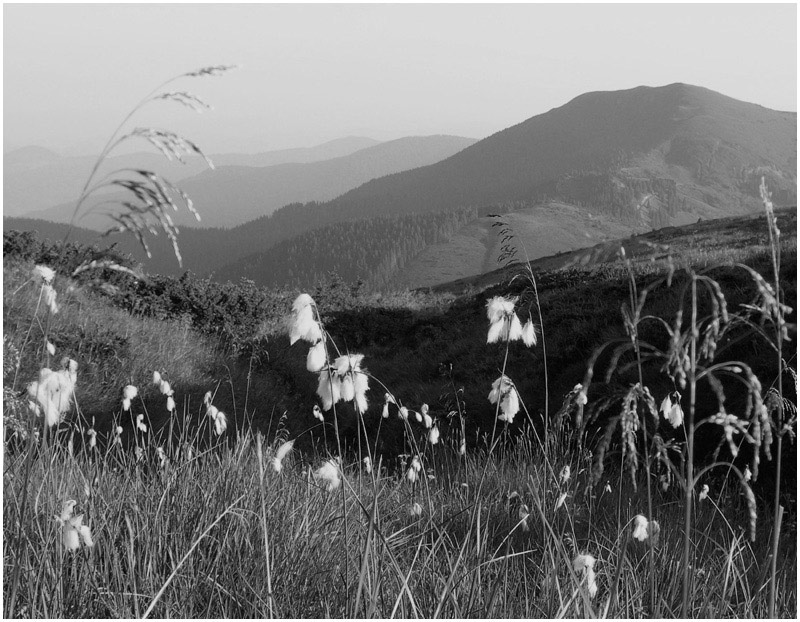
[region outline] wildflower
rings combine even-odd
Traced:
[[[169,382],[163,379],[160,383],[160,391],[162,395],[172,396],[174,393]]]
[[[338,488],[341,482],[339,471],[339,465],[335,459],[329,459],[318,469],[314,473],[315,478],[321,480],[325,483],[326,489],[329,493],[330,492]]]
[[[34,407],[32,409],[39,417],[43,411],[46,424],[51,427],[58,424],[63,414],[69,410],[74,392],[74,388],[77,376],[77,362],[65,358],[62,362],[62,366],[67,368],[59,371],[54,371],[48,368],[42,368],[39,373],[38,380],[31,382],[27,387],[28,395]]]
[[[168,396],[167,400],[166,405],[167,410],[171,412],[175,410],[176,405],[175,404],[174,398],[172,396]]]
[[[700,501],[701,501],[708,497],[709,491],[709,486],[706,484],[704,484],[698,497]]]
[[[137,429],[138,429],[144,433],[146,433],[148,429],[146,424],[144,422],[144,414],[139,413],[136,418],[136,425]]]
[[[356,406],[362,414],[368,407],[366,392],[369,388],[366,370],[362,370],[361,365],[363,354],[349,354],[338,357],[334,362],[331,370],[321,370],[317,392],[323,402],[323,410],[329,410],[331,406],[339,401],[354,401]]]
[[[55,351],[56,353],[55,347],[50,341],[46,341],[46,348],[48,352],[51,356],[55,356]]]
[[[315,419],[317,419],[322,422],[324,422],[324,417],[318,405],[315,404],[312,413]]]
[[[439,440],[440,434],[437,426],[433,425],[430,430],[428,437],[429,442],[433,445],[437,444]]]
[[[89,438],[89,447],[92,449],[96,448],[97,440],[96,442],[97,431],[92,428],[91,428],[87,431],[87,435]]]
[[[372,466],[371,457],[367,456],[363,458],[363,461],[365,469],[368,474],[372,473]]]
[[[323,340],[320,340],[310,348],[307,357],[307,371],[314,373],[321,371],[325,364],[326,360],[325,344]]]
[[[684,415],[680,405],[681,394],[676,391],[664,398],[660,406],[660,410],[665,419],[667,419],[674,428],[679,427],[683,422]]]
[[[39,279],[45,284],[50,284],[53,280],[55,275],[55,271],[51,268],[47,266],[43,265],[36,265],[32,271],[32,275],[34,279]]]
[[[522,339],[524,343],[527,347],[531,347],[536,345],[537,343],[536,331],[533,323],[531,319],[529,319],[524,326],[522,330]]]
[[[648,520],[642,515],[636,515],[634,519],[634,529],[633,536],[636,540],[643,541],[648,538]]]
[[[565,492],[561,493],[557,501],[555,508],[557,511],[565,502],[567,497],[567,493]]]
[[[207,406],[211,403],[212,399],[212,395],[211,391],[208,391],[204,396],[203,400],[203,404]]]
[[[587,404],[587,397],[586,392],[583,387],[581,383],[577,383],[573,389],[573,391],[577,392],[576,405],[583,406]]]
[[[415,517],[421,516],[422,512],[422,506],[417,502],[416,502],[410,507],[409,512],[410,516]]]
[[[278,449],[275,455],[272,460],[272,466],[276,473],[280,473],[282,469],[282,463],[284,459],[288,454],[291,450],[294,444],[294,440],[290,440],[283,443]]]
[[[403,420],[406,421],[408,420],[408,409],[404,406],[400,408],[398,412],[399,417]]]
[[[562,485],[567,483],[570,479],[571,475],[571,470],[569,465],[565,465],[560,472],[559,477],[560,482]]]
[[[162,379],[161,375],[159,371],[154,371],[153,374],[152,380],[152,384],[156,385],[160,385],[162,381]]]
[[[427,429],[431,428],[433,424],[433,420],[429,414],[429,408],[427,404],[423,404],[421,407],[421,414],[424,424]]]
[[[138,388],[132,385],[128,385],[123,388],[123,397],[122,402],[123,410],[126,411],[130,410],[131,406],[131,402],[138,394]]]
[[[210,417],[214,424],[216,436],[220,436],[227,428],[227,417],[224,412],[221,411],[212,405],[208,405],[206,412],[206,415]]]
[[[492,390],[488,397],[490,403],[495,404],[499,402],[499,408],[500,412],[498,419],[512,424],[515,415],[519,410],[519,397],[513,382],[508,376],[503,375],[496,380],[492,386]]]
[[[596,561],[592,555],[588,554],[578,554],[573,561],[573,570],[581,575],[581,579],[585,579],[590,597],[594,598],[598,590],[594,568]]]
[[[56,302],[56,292],[54,288],[49,284],[44,284],[42,289],[43,293],[43,299],[45,304],[49,309],[51,314],[55,315],[54,314],[58,313],[59,308]]]
[[[519,319],[514,310],[515,301],[498,296],[488,300],[486,305],[487,309],[487,314],[490,324],[487,343],[495,343],[499,341],[514,341],[523,338],[523,329]]]
[[[406,477],[411,484],[415,483],[417,479],[422,467],[418,457],[415,455],[407,472]]]
[[[422,414],[416,411],[411,411],[414,412],[414,413],[416,421],[421,423],[423,420]]]
[[[322,402],[322,408],[327,411],[331,409],[332,405],[341,401],[341,382],[338,376],[326,370],[320,371],[317,393]]]
[[[389,413],[388,402],[385,402],[382,411],[382,418],[384,418],[384,419],[389,417]]]
[[[85,546],[92,547],[94,543],[92,538],[90,529],[87,525],[83,525],[83,515],[73,516],[73,511],[76,504],[75,500],[69,500],[64,503],[61,514],[56,519],[61,526],[62,534],[62,545],[69,551],[79,550],[82,541]]]
[[[293,314],[292,323],[290,329],[290,343],[293,344],[300,339],[307,341],[312,344],[322,340],[323,337],[321,328],[318,322],[314,320],[313,306],[315,301],[307,294],[303,293],[296,298],[293,304]]]

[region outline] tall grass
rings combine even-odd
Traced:
[[[55,281],[59,312],[42,304],[44,287],[14,272],[17,287],[4,307],[6,330],[14,335],[18,358],[7,403],[23,419],[24,443],[4,442],[4,617],[484,617],[755,617],[796,615],[796,547],[793,535],[782,532],[777,493],[771,529],[756,511],[753,492],[736,453],[748,449],[754,479],[773,428],[778,440],[795,426],[779,379],[785,370],[782,340],[791,333],[780,298],[779,265],[774,288],[750,268],[742,268],[759,293],[751,306],[730,314],[721,285],[709,273],[693,267],[645,286],[629,261],[622,262],[630,299],[621,309],[626,336],[595,351],[586,374],[552,415],[547,398],[542,422],[532,414],[510,377],[525,377],[512,351],[522,348],[512,315],[528,305],[529,322],[538,317],[543,357],[546,361],[543,300],[532,269],[519,297],[490,300],[488,331],[496,345],[487,351],[483,331],[470,336],[476,357],[490,358],[500,377],[493,391],[491,428],[467,448],[464,393],[450,377],[453,426],[445,425],[447,416],[390,387],[394,379],[370,374],[347,346],[348,334],[332,335],[323,310],[309,296],[295,301],[295,336],[324,348],[323,362],[305,359],[324,404],[313,425],[293,439],[323,435],[303,453],[287,445],[286,417],[302,417],[298,410],[279,416],[277,433],[264,435],[248,423],[254,411],[271,407],[251,397],[250,375],[242,397],[229,373],[234,423],[225,430],[215,426],[220,396],[200,397],[218,378],[207,369],[218,364],[185,325],[136,319],[118,310],[97,310],[96,301]],[[112,385],[118,393],[109,409],[117,418],[95,446],[80,401],[62,424],[48,428],[27,409],[25,373],[80,351],[79,385]],[[718,355],[755,335],[777,350],[779,369],[771,403],[748,362]],[[164,425],[135,425],[134,413],[150,414],[146,394],[162,409],[167,392],[145,387],[153,371],[171,372],[170,381],[199,392],[171,407]],[[94,368],[89,334],[123,328],[130,353],[106,376]],[[695,431],[719,425],[722,448],[732,455],[695,460]],[[64,504],[72,499],[92,542],[66,547]],[[371,398],[385,393],[383,409],[367,408],[355,390],[340,402],[333,393],[368,377]],[[665,290],[673,301],[670,315],[652,316],[647,305],[654,293]],[[392,454],[377,449],[390,428],[400,429],[402,450]],[[119,404],[122,388],[132,383],[143,388],[130,411]],[[355,441],[348,447],[340,424],[354,421]],[[645,542],[636,528],[642,515],[651,529]],[[526,435],[508,426],[519,411]],[[542,390],[549,396],[551,382],[545,370]],[[441,441],[430,432],[441,424]],[[674,428],[678,410],[686,417]]]

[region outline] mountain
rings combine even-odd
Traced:
[[[447,157],[474,143],[475,139],[449,136],[428,136],[403,138],[374,145],[345,156],[309,163],[288,163],[262,167],[244,166],[220,166],[183,180],[179,185],[192,199],[203,220],[197,226],[210,227],[232,227],[268,214],[289,203],[329,200],[373,178],[434,163]],[[68,222],[73,210],[72,204],[64,204],[30,216],[56,222]],[[81,226],[101,230],[109,228],[108,219],[100,213],[83,218]],[[187,212],[180,212],[172,216],[177,224],[197,225],[195,218]]]
[[[764,175],[777,205],[796,205],[796,113],[781,112],[733,99],[704,88],[682,84],[664,86],[584,94],[563,105],[490,136],[437,163],[375,179],[325,203],[292,204],[233,229],[183,229],[180,243],[186,267],[199,274],[226,273],[222,267],[244,259],[254,270],[250,277],[258,282],[276,266],[255,256],[282,242],[316,229],[368,218],[451,211],[463,207],[476,208],[475,219],[453,232],[448,240],[436,240],[406,259],[404,270],[420,262],[438,263],[437,255],[448,258],[447,276],[427,270],[425,284],[484,272],[501,243],[486,217],[490,213],[504,214],[523,237],[530,258],[579,247],[582,235],[588,245],[655,228],[759,210],[758,185]],[[153,245],[154,259],[145,266],[148,271],[179,273],[168,244]],[[398,273],[398,281],[413,286],[418,284]],[[356,272],[341,277],[355,278]]]
[[[30,216],[67,223],[73,210],[66,205],[76,200],[98,156],[82,156],[66,157],[41,147],[29,146],[4,153],[4,216]],[[278,150],[252,154],[225,153],[209,156],[216,166],[271,166],[288,163],[307,163],[345,156],[360,150],[380,144],[377,140],[361,137],[345,137],[312,147]],[[99,171],[101,175],[115,170],[132,167],[153,170],[175,182],[194,176],[209,168],[201,157],[187,157],[185,164],[167,161],[161,154],[152,152],[139,152],[107,158]],[[48,211],[54,206],[60,206],[52,212]]]

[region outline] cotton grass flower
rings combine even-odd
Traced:
[[[206,410],[206,414],[213,422],[216,435],[221,436],[227,428],[227,417],[224,412],[218,409],[213,405],[209,405]]]
[[[440,434],[439,430],[437,425],[433,425],[430,430],[428,434],[428,440],[433,446],[439,442]]]
[[[423,404],[420,409],[420,414],[422,418],[422,421],[427,429],[431,428],[433,424],[433,420],[429,413],[429,407],[427,404]]]
[[[324,484],[327,491],[331,492],[339,487],[341,483],[340,475],[340,471],[338,463],[335,459],[329,459],[320,466],[314,473],[315,479],[320,480]]]
[[[706,484],[704,484],[699,495],[698,499],[701,501],[707,498],[709,493],[709,486]]]
[[[321,328],[318,322],[314,318],[314,300],[307,294],[303,293],[296,298],[293,304],[293,314],[291,319],[290,334],[290,344],[294,344],[297,340],[304,340],[314,344],[322,340],[323,336]]]
[[[371,457],[367,456],[363,458],[364,467],[367,474],[371,474],[373,469],[372,464]]]
[[[315,419],[320,420],[318,421],[324,422],[324,417],[318,405],[315,404],[313,407],[312,413]]]
[[[323,410],[329,410],[332,406],[340,401],[353,401],[359,412],[364,413],[368,407],[366,392],[369,388],[366,372],[360,365],[365,355],[359,354],[347,354],[339,357],[335,360],[331,368],[320,372],[317,393],[323,404]]]
[[[675,428],[679,427],[683,422],[684,418],[684,414],[681,408],[680,403],[681,396],[679,392],[676,391],[671,394],[667,395],[661,403],[660,410],[665,419]]]
[[[407,472],[406,477],[409,483],[415,483],[422,468],[421,462],[417,456],[414,456]]]
[[[316,373],[322,370],[326,362],[326,355],[325,344],[323,340],[320,340],[310,348],[307,357],[307,369],[309,372]]]
[[[85,546],[90,547],[94,545],[90,529],[87,525],[83,525],[83,515],[73,516],[74,508],[77,502],[73,500],[69,500],[64,503],[60,516],[55,518],[61,527],[62,544],[67,551],[74,551],[79,549],[82,541]]]
[[[486,302],[487,312],[487,317],[490,323],[490,326],[487,338],[487,343],[493,343],[505,341],[515,341],[523,338],[523,328],[519,318],[514,311],[515,300],[508,299],[498,296],[490,299]]]
[[[162,381],[162,379],[161,375],[159,371],[154,371],[153,374],[152,380],[152,384],[156,385],[160,385]]]
[[[745,482],[750,482],[752,478],[752,473],[749,467],[750,466],[746,466],[743,476]]]
[[[569,465],[565,465],[560,472],[559,476],[559,480],[562,485],[566,484],[570,480],[571,476],[571,469]]]
[[[280,473],[283,465],[283,461],[293,447],[294,443],[294,440],[290,440],[281,444],[271,462],[276,473]]]
[[[138,388],[132,385],[128,385],[123,388],[123,392],[122,405],[124,411],[130,410],[132,401],[138,394]]]
[[[54,288],[49,284],[45,284],[42,288],[43,296],[43,300],[45,304],[48,308],[51,314],[54,315],[58,313],[59,309],[56,299],[57,294]]]
[[[57,425],[64,414],[70,409],[77,377],[77,363],[71,359],[65,358],[62,362],[63,370],[55,371],[48,368],[42,368],[39,373],[38,379],[28,384],[27,392],[33,406],[32,410],[39,416],[44,415],[46,426],[51,427]]]
[[[139,414],[136,418],[136,425],[137,429],[138,429],[144,433],[146,433],[148,429],[146,424],[144,422],[144,418],[145,418],[144,414]]]
[[[97,431],[90,427],[87,431],[87,435],[89,438],[89,445],[90,449],[95,449],[97,444],[96,435],[97,437]]]
[[[170,412],[174,411],[176,407],[174,399],[172,396],[168,396],[166,404],[166,410]]]
[[[520,407],[518,394],[513,382],[508,376],[503,375],[496,380],[492,385],[492,389],[488,397],[490,403],[495,404],[499,403],[499,411],[498,420],[503,421],[508,423],[512,423],[515,415],[519,412]]]
[[[633,536],[636,540],[643,541],[648,538],[648,520],[642,515],[636,515],[634,518],[634,527]]]
[[[160,468],[165,468],[168,463],[168,459],[166,453],[162,447],[158,446],[156,450],[160,463]]]
[[[594,568],[596,561],[592,555],[588,554],[578,554],[573,561],[573,569],[579,576],[583,580],[585,580],[590,598],[594,598],[596,596],[598,589]]]
[[[47,341],[46,344],[46,348],[50,356],[55,356],[56,350],[54,345],[49,341]]]
[[[526,323],[522,329],[522,333],[521,337],[524,344],[528,347],[534,347],[537,343],[536,330],[534,324],[530,318]]]
[[[47,266],[43,265],[36,265],[32,271],[32,277],[36,280],[40,280],[44,284],[51,284],[55,276],[55,271],[51,268]]]
[[[421,505],[417,502],[412,504],[409,510],[410,517],[417,517],[421,516],[423,511]]]
[[[556,504],[555,506],[555,510],[557,510],[562,506],[564,505],[567,498],[567,493],[565,492],[560,494]]]

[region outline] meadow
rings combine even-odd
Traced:
[[[375,291],[332,275],[309,291],[265,289],[246,279],[223,284],[186,273],[180,278],[146,274],[130,258],[114,250],[38,239],[33,233],[4,231],[3,344],[3,611],[5,618],[140,617],[424,618],[797,617],[796,482],[796,311],[787,304],[796,300],[796,208],[775,212],[762,180],[763,214],[656,231],[593,249],[527,262],[512,225],[498,216],[500,270],[425,291]],[[130,168],[126,177],[92,180],[104,158],[122,141],[143,139],[171,158],[203,154],[195,144],[171,132],[140,128],[124,134],[125,122],[148,102],[170,100],[199,111],[208,105],[186,91],[161,91],[170,80],[142,100],[111,136],[75,207],[76,217],[97,188],[128,191],[112,233],[132,234],[149,254],[146,233],[161,230],[181,262],[177,229],[169,214],[179,206],[196,215],[187,195],[155,173]],[[231,68],[215,65],[179,77],[219,76]]]
[[[756,275],[778,258],[780,296],[795,297],[795,214],[780,212],[782,242],[770,242],[766,217],[717,228],[729,232],[690,251],[680,245],[698,237],[670,234],[675,255],[632,239],[641,253],[594,266],[527,270],[523,262],[500,271],[494,286],[463,291],[368,293],[335,280],[305,298],[291,291],[257,293],[245,282],[215,293],[242,311],[227,321],[247,328],[216,330],[201,307],[217,305],[213,296],[200,297],[205,282],[141,280],[116,272],[113,289],[60,270],[49,285],[36,267],[59,247],[6,244],[4,271],[4,613],[6,617],[765,617],[796,616],[796,535],[793,353],[783,344],[784,373],[778,373],[773,349],[781,324],[792,340],[794,312],[780,307]],[[30,410],[41,394],[25,392],[41,367],[56,368],[62,356],[78,361],[74,396],[52,427]],[[365,406],[354,392],[325,411],[324,383],[368,382]],[[312,366],[303,339],[289,346],[291,326],[324,334],[325,356]],[[721,290],[695,305],[679,293],[710,274]],[[514,313],[535,326],[536,345],[526,346],[512,326]],[[147,283],[162,294],[132,313],[129,301]],[[690,400],[691,374],[716,367],[718,384],[697,382]],[[669,339],[645,323],[651,313],[677,329]],[[336,348],[365,355],[340,371]],[[631,348],[604,356],[598,346],[628,342]],[[710,415],[731,412],[731,420],[707,426]],[[727,408],[717,408],[718,388],[727,395]],[[718,304],[723,300],[732,318],[723,321]],[[773,409],[777,388],[788,401]],[[725,377],[747,376],[742,389]],[[762,379],[757,388],[740,365]],[[689,386],[679,388],[681,370],[688,374]],[[690,364],[673,364],[682,351]],[[57,310],[48,305],[51,285]]]

